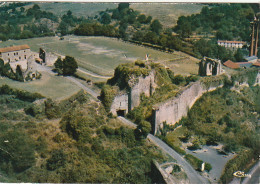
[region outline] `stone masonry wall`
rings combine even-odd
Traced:
[[[206,89],[206,87],[201,84],[199,80],[189,85],[180,91],[179,94],[175,97],[165,102],[160,103],[154,106],[153,109],[153,123],[152,121],[153,128],[153,132],[155,135],[161,126],[162,128],[164,120],[167,124],[169,124],[173,125],[177,122],[184,116],[187,116],[188,111],[193,105],[196,101],[198,99],[203,95],[203,93],[212,91],[218,88],[219,87],[223,87],[223,85],[222,84],[218,86],[211,86],[210,88]],[[256,77],[255,85],[260,85],[260,71],[258,71],[258,73]]]
[[[205,89],[205,88],[200,82],[200,80],[189,85],[180,91],[178,95],[175,97],[165,102],[156,105],[153,109],[153,133],[156,134],[160,127],[162,127],[164,121],[166,121],[168,125],[169,124],[173,125],[180,120],[183,116],[187,116],[188,110],[189,109],[191,108],[198,98],[200,98],[203,94],[203,93],[214,90],[218,87],[222,87],[223,86],[210,87],[209,89]]]
[[[130,90],[130,97],[131,105],[129,107],[130,109],[128,110],[132,110],[135,107],[139,106],[140,102],[140,96],[143,92],[146,96],[151,96],[155,89],[155,75],[153,71],[148,76],[144,77],[139,77],[138,79],[138,83],[133,86]]]
[[[156,85],[155,82],[155,74],[153,70],[148,76],[144,77],[142,77],[142,76],[137,79],[138,82],[129,89],[128,91],[121,94],[116,95],[112,103],[110,110],[113,115],[117,115],[117,111],[120,110],[126,110],[125,114],[126,114],[135,107],[139,106],[140,102],[140,96],[143,92],[146,96],[150,96],[155,90]]]
[[[111,112],[113,115],[117,115],[117,111],[120,110],[125,110],[125,114],[129,113],[128,112],[128,94],[121,94],[123,95],[119,95],[115,96],[115,97],[112,103],[111,108]]]

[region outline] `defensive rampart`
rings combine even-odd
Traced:
[[[155,76],[154,71],[150,71],[152,72],[147,76],[143,77],[144,76],[140,76],[138,79],[134,78],[128,82],[130,87],[126,90],[125,91],[120,93],[115,96],[111,106],[110,110],[113,115],[124,115],[126,114],[135,107],[139,106],[140,102],[140,96],[143,92],[146,96],[151,96],[154,91],[156,86],[155,81]]]
[[[162,129],[163,123],[164,122],[173,125],[180,120],[183,116],[187,116],[188,111],[193,105],[196,101],[198,99],[206,92],[212,91],[218,88],[223,86],[225,82],[224,81],[222,77],[222,80],[212,82],[207,85],[204,83],[199,81],[192,83],[185,87],[174,97],[164,102],[162,102],[153,106],[153,115],[152,119],[153,133],[156,134],[161,127]],[[256,76],[254,76],[255,82],[253,83],[260,85],[260,73],[259,70]],[[243,83],[249,83],[249,78],[243,77],[239,77],[240,83],[238,84],[242,84],[241,78],[243,78]],[[232,81],[230,82],[234,82],[236,81]]]

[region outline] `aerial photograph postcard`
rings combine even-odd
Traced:
[[[0,183],[89,183],[142,184],[259,184],[260,168],[260,57],[260,4],[252,2],[248,3],[208,2],[131,2],[35,1],[0,1]]]

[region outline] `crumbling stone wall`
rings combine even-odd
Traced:
[[[199,81],[192,83],[184,88],[179,92],[177,96],[166,101],[167,102],[162,102],[154,106],[153,107],[153,120],[152,124],[153,132],[155,135],[161,127],[162,129],[163,123],[164,122],[173,125],[180,120],[183,116],[187,116],[188,111],[193,105],[204,93],[212,91],[218,88],[219,87],[223,87],[223,83],[220,83],[216,85],[212,85],[208,87],[204,85]],[[260,85],[260,69],[256,77],[255,85]],[[248,81],[244,81],[243,83],[239,83],[238,85],[242,85],[247,84],[248,86]]]
[[[116,115],[118,110],[124,110],[126,115],[128,112],[128,98],[129,98],[127,93],[123,93],[125,94],[117,95],[116,95],[112,103],[111,108],[111,113],[114,115]]]
[[[45,51],[44,49],[40,48],[39,51],[39,56],[42,60],[42,61],[45,65],[50,66],[54,65],[55,62],[58,58],[59,57],[51,53]]]
[[[120,94],[116,95],[112,103],[110,110],[113,115],[117,115],[117,111],[120,110],[126,110],[125,114],[126,114],[135,107],[139,106],[140,102],[140,96],[143,92],[146,96],[148,96],[152,95],[155,90],[156,86],[155,81],[155,73],[156,72],[152,71],[151,72],[148,76],[144,77],[142,77],[134,78],[129,81],[129,85],[130,87],[124,92],[121,91]]]
[[[165,102],[160,103],[158,104],[153,107],[153,132],[155,135],[160,128],[161,127],[162,128],[164,120],[167,124],[169,124],[173,125],[177,122],[184,116],[187,116],[188,111],[193,105],[199,97],[200,98],[203,94],[203,93],[214,90],[218,87],[222,87],[222,85],[218,86],[213,86],[208,89],[199,82],[201,81],[197,81],[197,82],[192,83],[181,90],[176,97],[170,99]]]
[[[220,60],[208,58],[206,57],[204,57],[199,64],[199,75],[202,76],[203,76],[220,75],[222,71],[222,65]]]
[[[155,74],[153,70],[150,74],[151,75],[146,76],[145,78],[141,77],[138,78],[138,83],[137,83],[129,90],[130,100],[131,102],[129,107],[131,111],[134,107],[135,107],[139,106],[140,102],[140,96],[143,92],[146,96],[151,96],[155,90],[156,86],[155,81]]]

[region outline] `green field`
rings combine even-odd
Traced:
[[[47,51],[56,53],[62,55],[67,55],[75,57],[80,67],[84,68],[98,74],[112,76],[115,68],[121,63],[133,62],[138,59],[144,60],[146,54],[149,54],[149,59],[156,62],[162,62],[171,68],[174,72],[182,74],[195,73],[197,72],[197,64],[198,60],[189,56],[189,55],[176,51],[172,54],[162,52],[152,49],[135,45],[118,40],[114,38],[101,37],[73,36],[66,36],[64,40],[61,40],[57,37],[51,37],[37,38],[21,40],[12,40],[0,43],[0,47],[22,44],[28,44],[32,50],[38,52],[40,47],[45,48]],[[173,64],[177,62],[178,66]],[[187,71],[186,67],[190,67]]]
[[[36,4],[38,4],[42,10],[51,12],[55,14],[56,15],[61,16],[67,13],[67,11],[71,10],[73,14],[74,15],[80,17],[94,16],[100,12],[100,11],[104,11],[108,8],[109,9],[113,9],[117,7],[117,4],[115,3],[87,3],[79,2],[75,3],[67,2],[47,2],[49,3],[43,2],[36,2]],[[27,6],[28,8],[34,6],[31,4]]]
[[[41,72],[42,76],[41,80],[37,80],[29,82],[25,82],[25,83],[12,80],[5,77],[0,77],[0,87],[1,85],[6,84],[13,88],[25,90],[29,92],[36,92],[42,94],[43,96],[57,100],[61,100],[67,98],[76,93],[81,89],[76,85],[68,80],[60,76],[54,76],[44,72]]]
[[[195,13],[199,13],[204,5],[200,4],[193,3],[130,3],[130,7],[140,12],[151,16],[155,19],[159,19],[164,26],[169,27],[173,27],[177,22],[179,16],[185,16],[190,15]],[[53,3],[37,2],[42,10],[49,11],[59,16],[65,14],[69,10],[71,10],[73,14],[79,17],[95,16],[97,14],[101,11],[105,11],[107,9],[113,9],[117,7],[117,3],[75,3],[67,2]],[[33,5],[28,5],[29,8]]]
[[[130,6],[134,9],[139,11],[144,14],[152,16],[154,19],[158,19],[165,27],[173,27],[177,22],[179,16],[185,16],[197,13],[199,13],[204,5],[200,4],[192,3],[138,3],[134,4],[134,3]]]

